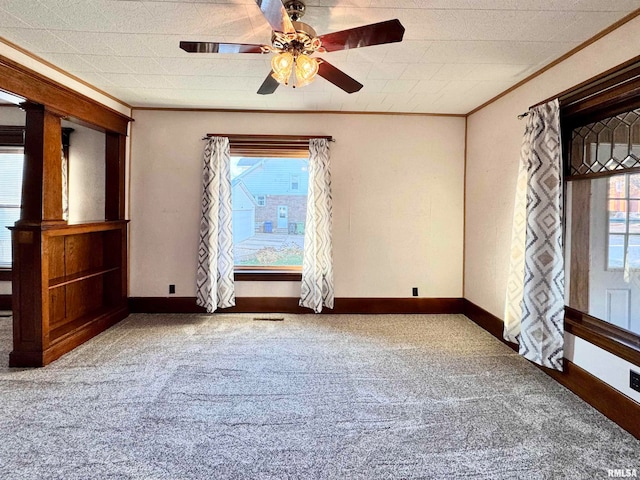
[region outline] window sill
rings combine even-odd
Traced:
[[[12,281],[12,270],[9,268],[0,268],[0,281]]]
[[[254,270],[256,271],[236,271],[234,274],[234,281],[287,281],[300,282],[302,276],[300,272],[273,271],[273,272]]]
[[[634,333],[616,326],[565,305],[565,331],[590,342],[595,345],[640,367],[640,337]]]

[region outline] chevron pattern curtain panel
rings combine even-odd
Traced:
[[[562,371],[564,339],[564,259],[562,238],[563,226],[563,187],[559,111],[558,99],[530,109],[522,146],[514,212],[511,255],[505,309],[504,339],[519,344],[519,354],[540,365]]]
[[[332,209],[331,184],[328,139],[311,139],[309,143],[309,181],[303,259],[300,306],[312,309],[317,313],[321,313],[323,306],[333,309],[334,301],[334,295],[331,230],[332,226]]]
[[[218,308],[227,308],[235,305],[233,240],[232,233],[232,205],[230,171],[230,154],[229,139],[225,137],[210,137],[207,141],[204,153],[202,211],[200,228],[197,276],[197,304],[205,308],[210,314]]]

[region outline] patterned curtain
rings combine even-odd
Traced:
[[[233,240],[232,235],[232,209],[230,167],[230,154],[229,139],[225,137],[212,137],[207,140],[204,156],[202,211],[200,229],[197,276],[197,304],[205,308],[210,314],[218,308],[227,308],[235,305]]]
[[[332,226],[332,207],[328,139],[311,139],[309,143],[310,156],[309,161],[309,183],[304,245],[300,306],[311,308],[317,313],[321,313],[323,305],[333,309],[334,301],[334,295],[331,230]]]
[[[564,261],[562,237],[563,193],[562,164],[559,112],[559,101],[555,101],[530,109],[522,146],[515,204],[511,254],[505,311],[504,339],[519,344],[519,354],[540,365],[562,371],[564,336]]]

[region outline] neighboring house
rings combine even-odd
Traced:
[[[234,243],[248,239],[254,235],[255,213],[256,204],[254,198],[241,181],[237,182],[234,180],[232,184],[233,212],[232,210],[233,234]]]
[[[243,158],[238,163],[238,167],[247,167],[244,171],[232,180],[232,184],[235,192],[241,184],[254,199],[255,209],[254,227],[256,231],[280,233],[304,233],[304,225],[306,214],[308,182],[308,159],[290,158],[285,159],[273,158]],[[236,206],[234,202],[234,216]]]

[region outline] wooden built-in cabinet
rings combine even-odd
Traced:
[[[130,118],[16,63],[0,54],[0,88],[29,99],[20,106],[25,110],[24,157],[21,216],[12,229],[12,280],[13,348],[9,360],[12,367],[36,367],[45,365],[106,329],[128,315],[127,294],[127,221],[125,217],[125,161],[126,139]],[[62,217],[62,129],[60,121],[64,118],[105,133],[105,203],[104,220],[89,223],[69,224]]]
[[[17,264],[14,297],[14,301],[23,306],[31,303],[35,307],[38,302],[26,298],[35,291],[41,291],[40,312],[36,317],[35,312],[21,309],[14,312],[14,349],[10,356],[10,366],[44,366],[124,318],[128,315],[127,299],[126,254],[127,222],[122,220],[71,225],[45,226],[41,228],[14,228],[15,242],[14,260]],[[32,265],[21,269],[23,261],[30,263],[35,249],[42,251],[40,266]],[[41,325],[29,320],[30,318],[42,318]]]

